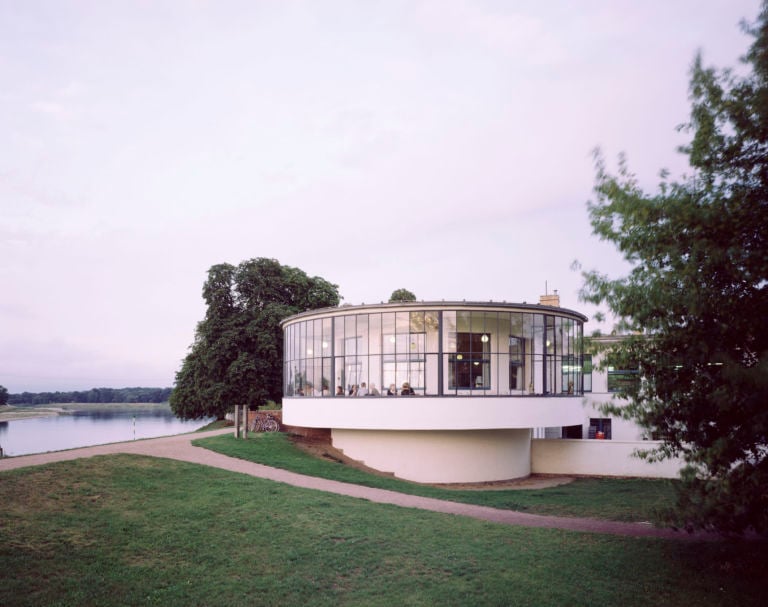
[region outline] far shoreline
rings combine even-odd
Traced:
[[[35,418],[56,416],[60,415],[63,411],[55,407],[19,407],[11,405],[0,407],[0,422],[7,421],[16,421]]]
[[[133,408],[144,411],[169,408],[169,402],[163,403],[54,403],[42,405],[5,405],[0,407],[0,422],[15,421],[38,418],[73,414],[80,411],[101,410],[128,410]]]

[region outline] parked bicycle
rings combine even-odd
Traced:
[[[279,422],[275,418],[268,414],[258,414],[250,424],[249,431],[254,432],[275,432],[279,431],[280,426]]]

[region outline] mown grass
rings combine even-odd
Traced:
[[[226,428],[231,426],[231,422],[221,419],[217,419],[196,430],[195,432],[203,432],[213,430]]]
[[[660,479],[631,479],[579,478],[568,484],[544,489],[528,490],[460,490],[419,484],[389,477],[374,475],[335,461],[319,458],[300,450],[282,433],[250,435],[247,440],[236,439],[230,434],[195,440],[193,444],[231,456],[309,475],[417,495],[512,510],[551,515],[602,518],[621,521],[656,521],[657,512],[672,505],[675,498],[674,481]]]
[[[517,528],[459,517],[384,505],[303,489],[184,462],[125,455],[77,460],[1,473],[0,478],[0,606],[161,605],[302,605],[596,605],[763,605],[765,593],[765,543],[697,542],[626,538],[560,531]]]

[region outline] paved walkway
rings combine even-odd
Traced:
[[[668,529],[660,529],[644,523],[625,523],[602,520],[538,515],[417,496],[303,475],[223,455],[191,444],[191,440],[233,432],[232,428],[212,431],[105,445],[62,451],[0,459],[0,472],[8,470],[88,457],[121,453],[142,455],[172,459],[219,468],[304,488],[328,492],[371,501],[462,516],[504,524],[528,527],[548,528],[626,536],[686,540],[717,539],[716,534],[689,534]]]

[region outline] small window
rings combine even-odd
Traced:
[[[562,438],[567,439],[583,439],[583,429],[582,425],[574,425],[572,426],[566,426],[562,427]]]
[[[584,354],[583,357],[582,373],[583,381],[583,392],[592,392],[592,372],[593,368],[592,355],[590,354]]]
[[[607,380],[608,392],[620,392],[631,391],[635,386],[639,378],[638,369],[616,369],[613,367],[608,367]]]
[[[588,439],[598,439],[611,440],[611,418],[590,418],[590,425],[588,431]]]

